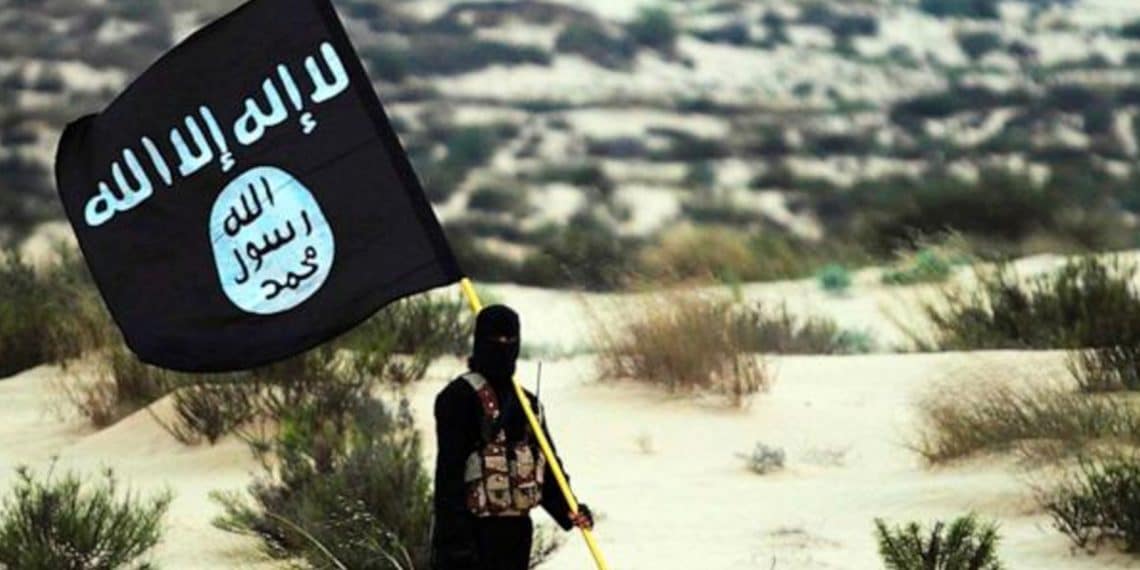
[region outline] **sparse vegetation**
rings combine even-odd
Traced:
[[[829,293],[839,295],[847,292],[851,284],[851,277],[847,268],[840,264],[831,263],[825,266],[820,270],[817,276],[820,286],[823,290]]]
[[[65,396],[79,414],[98,428],[106,427],[154,402],[169,392],[181,386],[190,386],[200,380],[194,375],[176,372],[143,363],[122,343],[104,349],[96,358],[93,378],[66,378],[61,386]]]
[[[537,48],[495,41],[477,39],[449,34],[423,34],[413,37],[410,45],[406,47],[390,44],[381,44],[362,50],[361,57],[368,62],[373,72],[386,80],[398,82],[409,76],[454,75],[478,70],[493,65],[517,65],[528,64],[547,65],[550,60],[549,54]]]
[[[1121,28],[1120,32],[1122,36],[1132,39],[1140,39],[1140,20],[1134,20],[1124,24]]]
[[[1076,469],[1061,483],[1051,489],[1038,489],[1038,500],[1053,520],[1054,527],[1067,537],[1076,548],[1092,551],[1105,543],[1118,544],[1122,550],[1134,554],[1140,552],[1140,455],[1117,452],[1100,458],[1082,457]]]
[[[1131,281],[1136,268],[1118,261],[1086,257],[1069,261],[1058,272],[1022,281],[1008,265],[999,265],[991,271],[978,270],[978,284],[968,291],[957,288],[946,289],[941,299],[925,304],[924,311],[935,329],[935,339],[927,346],[946,350],[1010,349],[1109,347],[1126,344],[1140,332],[1140,297]]]
[[[425,191],[433,202],[442,202],[449,198],[464,181],[472,170],[485,164],[492,156],[501,142],[511,134],[507,128],[481,127],[462,127],[435,135],[442,139],[444,151],[442,159],[425,152],[417,152],[414,147],[408,151],[417,170],[423,178]]]
[[[300,559],[317,567],[394,570],[427,567],[431,510],[430,479],[421,463],[420,440],[405,404],[396,412],[390,411],[379,401],[363,395],[341,416],[311,404],[292,407],[282,416],[278,433],[263,447],[254,448],[257,453],[271,452],[276,459],[275,469],[267,462],[265,472],[248,490],[249,499],[237,493],[214,493],[214,497],[226,511],[214,523],[223,530],[258,537],[266,553],[280,559]]]
[[[21,260],[16,252],[7,252],[0,261],[0,331],[0,378],[49,360],[46,341],[50,319],[47,314],[49,307],[42,299],[37,277],[32,267]]]
[[[91,354],[93,367],[82,367],[84,375],[65,379],[60,386],[69,404],[96,427],[105,427],[171,393],[175,416],[165,427],[177,440],[190,444],[204,440],[212,444],[256,419],[276,421],[289,407],[315,401],[341,414],[357,394],[365,393],[375,384],[404,385],[422,378],[431,362],[442,355],[466,353],[472,322],[466,309],[458,299],[418,296],[393,303],[339,339],[301,355],[247,372],[224,374],[184,374],[144,364],[120,342],[110,343]]]
[[[874,348],[874,339],[866,332],[843,330],[830,318],[816,317],[797,318],[790,313],[785,305],[772,309],[758,303],[748,307],[741,307],[735,315],[732,325],[741,329],[739,333],[744,339],[748,350],[756,352],[786,354],[853,354],[869,352]]]
[[[1002,37],[998,34],[993,32],[966,32],[958,35],[957,39],[961,48],[971,59],[976,60],[980,59],[989,53],[1001,49],[1003,45]]]
[[[604,67],[615,69],[624,69],[630,66],[637,50],[637,45],[625,35],[608,30],[599,22],[591,21],[576,21],[566,26],[557,37],[555,43],[555,50],[559,52],[578,54]]]
[[[999,570],[1003,568],[996,551],[1000,540],[996,524],[979,522],[975,515],[971,514],[953,520],[948,525],[941,521],[935,522],[930,530],[926,531],[916,522],[892,528],[882,519],[875,519],[875,532],[880,555],[887,570]]]
[[[965,252],[967,248],[960,237],[951,235],[940,242],[927,242],[913,250],[901,250],[897,255],[898,259],[894,265],[883,272],[881,279],[884,284],[893,285],[910,285],[922,283],[935,283],[944,281],[950,277],[956,265],[968,263],[971,257]]]
[[[13,251],[0,254],[0,378],[37,365],[71,358],[86,350],[103,345],[115,333],[82,260],[74,253],[60,248],[61,262],[37,271]]]
[[[1000,15],[998,11],[999,0],[920,0],[919,5],[920,9],[934,16],[941,17],[957,17],[977,19],[998,19]]]
[[[525,216],[529,210],[525,189],[518,187],[506,185],[484,186],[472,191],[468,204],[469,208],[494,214],[507,214],[513,216]]]
[[[173,397],[174,410],[177,418],[176,423],[166,427],[169,433],[184,444],[195,444],[204,438],[211,446],[224,436],[233,433],[256,417],[259,387],[253,384],[251,379],[242,375],[234,375],[233,381],[196,384],[176,390]]]
[[[638,12],[633,21],[626,26],[632,40],[641,45],[661,52],[665,54],[673,54],[675,47],[675,43],[679,33],[678,27],[671,14],[664,7],[643,7]]]
[[[1140,415],[1132,401],[1114,396],[1091,396],[1063,387],[997,384],[934,392],[926,396],[919,405],[923,426],[914,443],[915,450],[931,463],[944,462],[980,452],[1016,451],[1028,458],[1047,459],[1075,453],[1100,443],[1117,441],[1140,445]]]
[[[682,291],[648,296],[637,302],[635,312],[628,310],[619,311],[621,324],[614,324],[610,321],[594,323],[600,374],[608,378],[633,379],[662,386],[670,392],[681,393],[709,391],[729,396],[738,405],[744,403],[748,396],[765,388],[770,379],[764,366],[749,349],[749,331],[739,326],[733,326],[736,310],[732,303]]]
[[[540,234],[538,251],[526,258],[518,269],[514,279],[521,284],[554,287],[580,287],[591,290],[611,290],[619,287],[628,281],[636,266],[635,247],[630,240],[618,236],[607,222],[594,215],[587,214],[574,217],[566,227],[549,226]]]
[[[755,473],[762,475],[784,469],[786,456],[784,449],[779,447],[770,446],[758,441],[750,454],[738,454],[738,457],[744,459],[749,469]]]
[[[1083,391],[1091,393],[1140,390],[1140,346],[1128,339],[1123,339],[1120,344],[1071,351],[1068,364],[1071,374]]]
[[[647,275],[653,278],[669,280],[688,280],[697,279],[714,280],[737,279],[746,281],[760,278],[766,268],[761,257],[750,249],[748,236],[742,232],[714,227],[702,227],[682,226],[664,235],[658,245],[649,247],[642,252],[641,264],[646,270]]]
[[[113,472],[107,469],[97,481],[85,481],[76,473],[55,474],[53,470],[38,478],[28,468],[19,468],[13,488],[0,504],[0,567],[15,569],[96,570],[154,568],[144,558],[159,542],[162,534],[162,521],[172,499],[170,492],[144,499],[136,492],[122,489]]]

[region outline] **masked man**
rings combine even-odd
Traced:
[[[512,381],[520,348],[518,315],[508,307],[496,305],[484,309],[477,315],[473,353],[468,362],[469,372],[450,382],[437,397],[434,410],[436,420],[438,451],[435,475],[434,521],[432,541],[432,563],[434,570],[524,570],[528,569],[533,527],[528,511],[540,505],[567,531],[575,526],[590,528],[594,523],[588,509],[582,504],[578,515],[572,515],[519,403]],[[542,419],[541,406],[534,395],[526,392],[533,410]]]

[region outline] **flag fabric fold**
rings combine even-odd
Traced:
[[[63,131],[56,157],[56,183],[66,213],[103,298],[129,346],[144,361],[172,369],[201,372],[245,369],[293,355],[342,333],[395,299],[457,281],[462,276],[441,228],[334,9],[328,0],[252,0],[188,37],[150,67],[102,112],[76,120]]]

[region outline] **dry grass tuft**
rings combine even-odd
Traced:
[[[672,393],[690,393],[708,391],[727,396],[737,405],[743,405],[749,396],[765,388],[770,380],[762,361],[749,350],[752,332],[738,317],[738,306],[728,301],[703,296],[691,290],[649,294],[624,303],[623,309],[611,313],[605,320],[595,318],[595,333],[600,375],[610,378],[630,378],[662,386]]]
[[[918,404],[923,426],[914,447],[928,462],[939,463],[981,452],[1017,451],[1025,459],[1055,459],[1105,444],[1123,443],[1131,445],[1140,444],[1140,414],[1133,399],[1116,395],[1090,395],[1058,386],[990,385],[975,388],[944,390],[930,394]]]

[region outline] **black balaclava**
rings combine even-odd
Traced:
[[[520,327],[518,315],[511,309],[503,305],[492,305],[481,310],[476,318],[473,353],[469,361],[469,366],[472,370],[481,374],[500,392],[500,388],[509,387],[515,371],[520,345],[519,337]]]
[[[518,441],[523,437],[526,424],[525,416],[519,408],[513,382],[520,345],[520,325],[518,315],[511,309],[503,305],[492,305],[481,310],[476,318],[473,353],[468,362],[469,368],[485,377],[494,390],[502,408],[504,425],[509,440]]]

